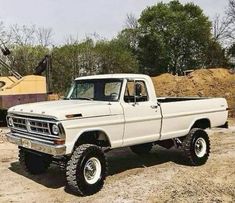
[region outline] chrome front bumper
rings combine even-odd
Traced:
[[[53,145],[42,143],[34,140],[21,138],[19,133],[7,133],[6,135],[7,139],[9,142],[25,148],[31,149],[36,151],[52,155],[57,156],[61,155],[65,155],[66,153],[66,146],[64,145]]]

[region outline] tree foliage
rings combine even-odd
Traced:
[[[182,4],[177,0],[173,0],[168,3],[159,3],[143,10],[139,18],[137,18],[132,14],[127,15],[127,19],[125,23],[126,27],[120,32],[116,38],[109,40],[88,38],[82,41],[75,40],[71,36],[63,45],[53,45],[53,33],[52,29],[33,26],[17,25],[13,25],[7,28],[0,22],[0,40],[11,48],[12,53],[7,59],[0,55],[3,59],[22,75],[33,74],[35,68],[40,60],[47,54],[51,55],[52,62],[51,79],[52,90],[56,92],[64,92],[74,78],[85,75],[112,73],[142,73],[155,75],[167,72],[178,74],[187,69],[192,69],[222,66],[227,66],[227,56],[234,55],[234,40],[229,45],[229,52],[220,45],[223,44],[221,40],[225,35],[230,39],[234,39],[234,27],[235,18],[234,16],[235,0],[228,0],[229,5],[225,12],[226,18],[222,21],[218,18],[217,23],[213,22],[214,33],[211,32],[212,24],[199,6],[190,3]],[[8,74],[0,69],[0,74]],[[225,22],[222,27],[221,22]]]
[[[84,75],[111,73],[136,72],[138,68],[138,64],[135,58],[132,53],[117,40],[107,41],[99,41],[95,43],[92,39],[87,39],[81,43],[76,43],[66,45],[59,47],[54,48],[52,53],[53,67],[52,73],[54,82],[53,85],[54,89],[61,91],[64,89],[64,86],[68,87],[71,82],[71,80],[79,76]]]
[[[168,3],[159,3],[156,5],[146,8],[142,13],[138,21],[139,22],[138,31],[128,30],[129,36],[134,36],[130,33],[136,33],[138,44],[136,51],[140,62],[141,72],[153,75],[165,72],[179,73],[188,68],[192,68],[193,69],[206,66],[208,49],[212,41],[211,30],[211,23],[208,18],[204,15],[202,10],[197,6],[191,3],[183,5],[178,1],[175,0]]]

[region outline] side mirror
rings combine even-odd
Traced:
[[[135,86],[135,96],[140,97],[142,92],[142,87],[140,83],[136,83]]]
[[[118,94],[116,93],[111,93],[110,95],[110,99],[111,101],[115,101],[118,100]]]

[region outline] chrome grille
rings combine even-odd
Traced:
[[[40,141],[48,143],[53,144],[55,140],[60,139],[60,137],[61,136],[52,134],[51,129],[52,125],[56,123],[56,121],[40,120],[40,118],[30,118],[18,116],[13,115],[15,116],[10,116],[13,120],[13,127],[11,127],[11,129],[13,132],[20,133],[21,137],[26,138],[34,139]]]
[[[29,131],[32,132],[38,133],[41,134],[51,134],[50,132],[50,128],[49,123],[40,121],[34,121],[28,120],[29,127]]]
[[[26,124],[26,120],[18,117],[13,117],[13,121],[14,125],[15,128],[24,130],[25,132],[27,129]]]

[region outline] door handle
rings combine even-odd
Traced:
[[[151,105],[152,110],[153,109],[157,109],[158,107],[158,105]]]

